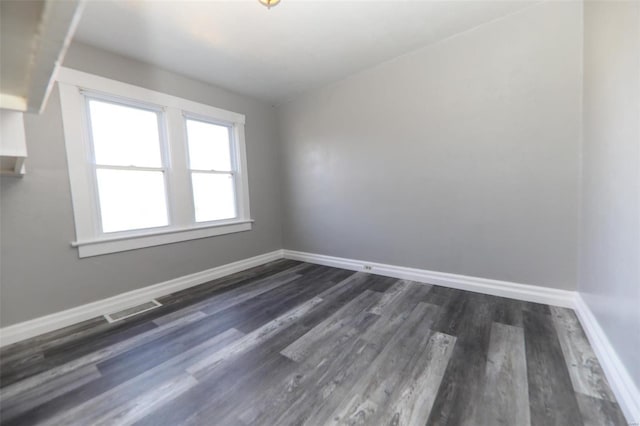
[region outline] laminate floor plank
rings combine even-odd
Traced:
[[[384,292],[378,303],[374,306],[373,306],[367,311],[373,314],[380,315],[384,312],[386,307],[395,304],[398,300],[402,298],[406,291],[410,286],[410,282],[403,280],[398,280]]]
[[[150,390],[132,396],[123,403],[116,405],[110,410],[91,420],[91,424],[95,426],[126,425],[132,425],[138,420],[145,417],[158,408],[163,406],[194,387],[198,384],[197,380],[190,375],[186,374],[177,374],[176,376],[150,388]],[[85,415],[74,413],[73,417],[81,417],[86,418],[91,416],[100,411],[94,407],[89,407],[89,413]],[[61,424],[58,420],[50,425]],[[98,408],[108,405],[103,402]]]
[[[40,353],[50,347],[60,346],[67,341],[76,340],[80,336],[88,331],[98,333],[102,332],[102,327],[109,324],[104,317],[98,317],[66,327],[29,339],[9,345],[0,349],[0,366],[4,367],[4,363],[8,361],[26,356],[33,351]]]
[[[568,308],[551,307],[552,317],[574,390],[579,393],[593,397],[610,401],[615,401],[615,397],[611,390],[601,367],[574,312]]]
[[[215,310],[213,316],[208,316],[161,338],[139,346],[99,364],[100,369],[105,374],[113,376],[124,373],[129,374],[134,370],[141,371],[174,356],[190,346],[195,345],[213,335],[232,327],[248,332],[265,323],[299,304],[310,300],[307,294],[316,293],[327,287],[334,285],[331,281],[320,283],[316,286],[303,286],[301,291],[297,292],[293,290],[304,283],[298,282],[291,282],[256,296],[237,305],[231,306],[222,311]]]
[[[576,396],[582,417],[585,426],[626,426],[627,423],[618,404],[615,402],[592,397],[577,392]]]
[[[35,337],[22,342],[18,342],[0,349],[0,378],[2,378],[2,387],[10,383],[2,374],[13,374],[16,369],[8,363],[16,359],[29,359],[29,352],[41,353],[50,348],[56,348],[64,352],[64,344],[69,342],[82,347],[83,339],[94,335],[100,335],[104,338],[104,333],[113,329],[119,330],[144,321],[147,318],[153,317],[167,313],[174,306],[165,306],[160,309],[150,311],[142,315],[113,324],[108,323],[103,317],[98,317]],[[251,284],[253,280],[262,277],[267,277],[279,272],[295,267],[310,268],[314,266],[290,260],[279,260],[244,271],[239,272],[216,280],[159,298],[160,301],[166,304],[195,299],[202,300],[203,294],[224,292],[229,288],[236,288],[241,287],[245,284]]]
[[[383,292],[387,292],[399,279],[394,278],[377,275],[369,274],[368,289],[372,291]]]
[[[153,425],[168,425],[179,424],[192,414],[208,404],[212,404],[219,407],[226,405],[227,398],[209,402],[209,394],[226,394],[230,388],[245,381],[252,374],[255,368],[259,368],[275,356],[278,362],[282,363],[285,359],[288,366],[296,363],[278,354],[281,350],[302,336],[360,293],[351,292],[340,293],[340,297],[336,297],[337,292],[324,292],[322,302],[307,312],[296,322],[291,323],[272,334],[258,346],[252,347],[250,351],[241,350],[224,356],[215,355],[218,359],[215,366],[199,377],[200,385],[186,393],[178,399],[147,418],[141,420],[138,424]],[[287,374],[271,367],[270,372],[275,375]],[[238,409],[244,410],[247,406],[235,402]]]
[[[215,370],[210,376],[199,379],[197,385],[169,403],[136,422],[137,426],[169,426],[183,424],[188,421],[194,422],[196,418],[202,418],[207,412],[216,411],[209,420],[201,424],[212,424],[210,419],[215,419],[215,424],[224,424],[222,417],[229,415],[230,411],[236,408],[246,409],[244,402],[250,395],[243,392],[259,393],[268,392],[272,381],[278,381],[280,376],[288,373],[289,368],[293,368],[294,362],[276,352],[259,348],[256,350],[243,353],[236,357],[228,360],[223,369]],[[211,398],[211,395],[221,395],[217,398]]]
[[[300,368],[284,381],[285,389],[275,392],[280,398],[276,397],[277,404],[267,403],[268,408],[260,407],[257,411],[240,417],[245,424],[300,424],[307,421],[312,424],[314,419],[321,419],[330,416],[333,411],[349,394],[351,387],[365,371],[387,344],[392,335],[402,328],[411,310],[401,315],[403,308],[416,306],[418,302],[409,304],[415,300],[410,297],[406,297],[397,302],[388,316],[369,316],[376,321],[366,327],[360,338],[340,342],[341,346],[335,348],[334,352],[323,357],[314,356],[304,361]],[[377,333],[366,333],[375,328]]]
[[[362,293],[312,329],[307,333],[282,350],[281,354],[297,362],[301,362],[311,356],[321,357],[334,349],[333,342],[339,342],[344,338],[354,338],[359,330],[358,323],[368,311],[368,308],[377,303],[381,298],[380,293],[367,290]]]
[[[552,319],[547,315],[524,312],[524,325],[531,419],[531,425],[536,426],[568,426],[579,425],[583,423],[569,374]]]
[[[185,420],[184,425],[201,425],[206,424],[215,418],[219,424],[234,424],[239,425],[238,414],[255,404],[265,394],[272,394],[273,387],[277,385],[287,374],[295,368],[295,363],[287,358],[276,353],[272,353],[269,357],[264,357],[258,362],[254,362],[246,369],[247,373],[242,381],[236,381],[225,389],[226,399],[208,400],[204,403],[190,416]],[[235,364],[247,364],[246,358],[235,360]],[[236,403],[239,399],[243,402],[241,407]]]
[[[32,409],[49,401],[74,390],[84,385],[101,377],[99,370],[93,365],[86,366],[72,370],[68,374],[51,378],[52,379],[26,390],[22,390],[5,395],[0,400],[0,405],[2,408],[2,419],[6,420],[14,418]]]
[[[496,297],[495,302],[495,307],[492,320],[496,323],[523,328],[523,314],[526,302],[517,300],[499,297]]]
[[[277,317],[293,307],[317,296],[325,290],[335,286],[336,282],[329,280],[324,280],[316,281],[311,285],[305,283],[310,282],[304,277],[293,283],[296,289],[292,291],[291,287],[284,287],[273,293],[265,293],[262,301],[261,308],[255,312],[252,316],[247,318],[238,328],[246,333],[259,327]]]
[[[403,384],[397,388],[389,401],[381,423],[391,425],[409,425],[422,426],[429,417],[440,385],[455,345],[456,338],[435,331],[431,336],[424,351],[419,356],[413,367],[409,372]]]
[[[0,425],[213,425],[219,426],[356,424],[471,426],[625,425],[624,417],[577,319],[571,310],[370,274],[288,260],[281,260],[243,271],[159,298],[163,306],[111,324],[99,317],[0,349]]]
[[[132,375],[115,379],[104,375],[99,379],[78,388],[73,392],[64,394],[6,423],[19,425],[26,424],[39,424],[61,425],[82,423],[88,425],[107,415],[114,410],[120,410],[134,401],[136,397],[182,375],[188,366],[208,355],[209,351],[215,351],[244,336],[239,331],[231,329],[219,334],[171,359],[152,368],[137,376]]]
[[[29,365],[22,368],[11,369],[7,368],[1,370],[0,384],[4,387],[38,374],[42,373],[83,355],[109,346],[157,327],[154,323],[141,322],[136,324],[122,324],[117,327],[111,327],[106,321],[97,325],[95,330],[88,329],[81,332],[73,332],[71,336],[59,339],[61,346],[50,346],[42,351],[44,362]]]
[[[190,315],[160,327],[154,328],[149,331],[133,337],[118,343],[69,361],[67,363],[58,365],[21,381],[7,386],[0,389],[0,400],[28,392],[35,388],[43,388],[46,384],[54,382],[64,382],[69,380],[65,376],[73,376],[77,370],[81,370],[86,367],[94,365],[151,341],[155,340],[162,336],[170,333],[204,316],[202,315]]]
[[[451,303],[446,303],[442,306],[443,312],[439,319],[434,325],[434,330],[457,338],[456,343],[428,420],[427,425],[461,425],[468,416],[477,393],[482,389],[481,385],[484,377],[489,344],[493,310],[493,305],[490,298],[476,293],[462,292],[456,291]]]
[[[322,303],[322,299],[315,297],[285,313],[279,317],[237,340],[232,344],[210,354],[203,359],[191,365],[186,371],[197,377],[205,376],[220,363],[227,359],[235,357],[261,344],[275,335],[284,328],[288,327],[294,323],[313,309]]]
[[[492,326],[484,379],[481,388],[473,402],[473,409],[462,423],[467,426],[531,426],[530,416],[524,332],[522,328],[494,322]]]
[[[243,334],[234,329],[230,329],[150,369],[139,375],[132,374],[128,379],[123,380],[120,384],[49,420],[44,424],[69,424],[81,417],[90,424],[110,421],[112,425],[116,418],[124,415],[133,416],[133,408],[138,411],[137,416],[142,417],[144,413],[139,412],[148,408],[139,406],[139,399],[141,395],[153,396],[142,398],[149,400],[162,399],[165,403],[196,384],[196,380],[185,371],[190,366],[207,356],[210,351],[216,351],[242,338]],[[168,384],[172,384],[181,390],[171,390]]]
[[[162,297],[157,300],[166,305],[178,304],[195,299],[201,299],[210,295],[219,294],[234,288],[242,287],[262,278],[271,276],[301,264],[299,262],[288,260],[278,260],[260,266],[236,273],[217,279],[186,289]],[[313,266],[307,264],[308,268]]]
[[[351,387],[367,369],[371,363],[387,344],[390,337],[402,326],[406,316],[396,315],[388,318],[377,317],[369,329],[375,327],[379,329],[378,333],[369,336],[368,342],[361,337],[343,342],[333,354],[317,359],[313,357],[304,361],[302,365],[282,383],[282,388],[275,390],[275,399],[265,396],[267,403],[252,409],[239,418],[246,424],[302,424],[312,418],[327,418],[333,411],[349,394]]]
[[[402,392],[404,382],[410,380],[414,367],[420,360],[433,334],[429,326],[438,313],[438,307],[421,303],[413,310],[403,325],[389,340],[382,351],[367,368],[365,372],[351,388],[349,393],[352,397],[344,399],[338,408],[329,416],[322,414],[318,417],[311,415],[307,421],[308,424],[317,424],[328,419],[331,423],[342,424],[371,424],[386,418],[390,421],[394,418],[398,408],[394,405],[391,397]]]
[[[381,349],[375,345],[357,338],[345,339],[344,335],[350,335],[351,329],[358,329],[364,331],[375,324],[380,317],[370,314],[364,310],[346,328],[333,334],[329,333],[327,345],[331,350],[323,349],[299,360],[303,364],[290,375],[272,392],[263,396],[262,400],[244,411],[238,418],[246,424],[297,424],[321,401],[324,407],[331,406],[331,401],[338,401],[340,393],[338,383],[349,383]],[[352,305],[346,309],[351,310],[354,306],[367,307],[367,298],[372,298],[372,302],[379,298],[372,294],[370,290],[371,275],[357,273],[343,281],[339,287],[335,286],[319,295],[332,303],[333,311],[339,313],[338,307]],[[399,315],[396,322],[386,320],[377,326],[385,331],[378,334],[381,336],[393,334],[401,323]],[[330,318],[331,309],[325,314]],[[307,338],[309,334],[304,334],[303,339]],[[332,322],[324,320],[325,325]],[[351,303],[344,303],[351,298]]]
[[[362,334],[361,338],[366,341],[375,343],[388,340],[395,330],[382,324],[395,324],[399,327],[408,319],[410,314],[417,305],[423,301],[425,295],[430,291],[430,287],[421,285],[409,285],[407,286],[402,286],[395,296],[388,300],[383,305],[379,304],[372,309],[379,313],[380,318],[377,322],[378,326],[369,328]]]
[[[184,308],[175,311],[154,320],[157,325],[161,325],[186,315],[193,312],[198,312],[206,308],[208,314],[216,313],[250,299],[284,284],[288,283],[301,276],[298,271],[307,265],[299,265],[269,276],[265,277],[244,286],[235,287],[215,298],[210,298],[191,304]]]
[[[124,324],[120,327],[114,327],[107,330],[101,334],[93,334],[90,336],[80,338],[79,340],[66,343],[58,347],[47,349],[44,353],[46,359],[56,362],[63,362],[107,347],[149,331],[158,327],[157,325],[150,321],[146,321],[135,324]]]

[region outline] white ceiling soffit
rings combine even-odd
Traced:
[[[83,0],[0,0],[0,108],[11,109],[19,111],[40,112],[50,91],[56,70],[63,58],[80,15]]]
[[[272,102],[282,102],[311,89],[339,80],[349,75],[447,37],[517,11],[538,1],[463,1],[451,0],[445,1],[285,0],[269,10],[256,0],[210,1],[158,1],[110,0],[88,2],[76,36],[82,42],[149,63],[187,76]]]

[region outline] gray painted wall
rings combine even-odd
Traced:
[[[584,133],[583,172],[579,290],[637,385],[640,389],[640,108],[640,1],[623,2],[586,2],[584,14]]]
[[[547,2],[481,26],[356,75],[330,87],[317,90],[279,108],[284,166],[284,244],[289,249],[573,290],[576,286],[578,190],[581,119],[582,5],[578,2]]]
[[[2,235],[0,243],[1,272],[0,325],[6,326],[223,264],[282,248],[279,173],[275,113],[270,105],[189,79],[131,60],[83,45],[72,45],[65,61],[66,66],[241,113],[246,115],[246,136],[252,216],[256,221],[252,231],[82,259],[78,258],[77,250],[70,247],[75,234],[58,93],[55,88],[43,115],[26,115],[26,133],[29,155],[26,174],[23,179],[3,178],[1,183],[0,202],[2,206],[0,224]]]

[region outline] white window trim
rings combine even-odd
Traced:
[[[102,77],[67,68],[60,68],[57,78],[61,105],[69,174],[77,240],[70,244],[78,248],[80,258],[226,234],[251,230],[253,221],[250,212],[246,151],[244,132],[245,116],[240,114]],[[167,180],[167,194],[171,194],[172,200],[168,207],[171,220],[170,226],[106,234],[101,234],[96,202],[97,196],[92,180],[91,155],[87,139],[88,132],[83,91],[102,93],[109,97],[118,97],[141,103],[161,106],[166,122],[166,137],[168,141],[168,164],[175,165],[169,168],[174,177]],[[176,188],[176,182],[190,182],[185,127],[183,123],[185,117],[201,117],[230,125],[233,132],[236,168],[234,172],[236,187],[237,217],[231,220],[200,223],[194,221],[193,201],[192,194],[182,188]],[[175,167],[177,163],[184,167]]]

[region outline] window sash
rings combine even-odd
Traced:
[[[91,182],[93,195],[97,235],[109,236],[118,235],[137,234],[160,229],[165,229],[173,225],[172,204],[169,181],[168,150],[166,127],[166,117],[164,117],[164,110],[161,106],[150,104],[84,89],[80,91],[84,99],[83,103],[86,123],[86,133],[87,149],[90,157],[91,175]],[[158,148],[160,156],[161,166],[155,167],[129,166],[98,164],[95,153],[95,146],[93,138],[93,130],[91,120],[90,101],[93,100],[152,112],[156,114],[158,133]],[[167,221],[167,225],[128,229],[117,231],[105,232],[102,214],[103,206],[100,197],[97,172],[98,169],[137,171],[154,171],[163,173],[163,180]]]
[[[241,216],[238,193],[238,184],[235,172],[207,171],[205,170],[189,169],[190,179],[191,198],[193,205],[193,222],[199,224],[215,223],[221,221],[237,219]],[[198,221],[196,211],[196,196],[193,183],[193,178],[194,174],[226,175],[232,178],[233,197],[233,205],[235,213],[233,217],[223,219],[203,221]]]
[[[183,111],[182,114],[183,122],[185,130],[185,137],[187,157],[187,169],[190,171],[197,171],[217,173],[235,173],[238,169],[237,141],[235,139],[234,124],[227,122]],[[191,148],[189,142],[189,138],[187,122],[190,121],[195,121],[227,128],[228,134],[228,138],[231,170],[219,170],[213,169],[193,168],[191,165]]]
[[[194,173],[205,174],[230,175],[232,180],[233,194],[235,215],[232,219],[241,217],[243,213],[239,194],[240,190],[237,175],[237,171],[239,168],[237,151],[238,147],[235,138],[234,128],[233,124],[224,121],[218,120],[187,112],[183,112],[182,115],[185,131],[185,137],[187,157],[187,167],[189,174],[189,181],[191,197],[190,196],[193,207],[192,212],[192,218],[193,222],[198,224],[215,223],[221,220],[202,221],[198,221],[196,215],[196,206],[195,193],[193,185],[193,177]],[[191,167],[191,149],[189,143],[188,127],[186,123],[191,120],[227,128],[231,171],[222,170],[195,168]]]
[[[111,236],[151,230],[165,229],[171,226],[170,208],[168,204],[169,200],[167,193],[165,173],[161,170],[128,170],[124,168],[110,168],[96,167],[96,179],[98,204],[98,212],[101,234]],[[118,220],[118,213],[114,218],[112,209],[120,210],[120,215],[122,215],[122,208],[126,214],[135,214],[136,210],[132,209],[130,202],[136,207],[144,210],[150,206],[146,204],[136,204],[136,200],[128,198],[133,195],[130,191],[123,201],[122,192],[128,192],[119,190],[118,201],[111,199],[115,204],[103,203],[104,199],[113,196],[113,187],[109,187],[109,181],[113,186],[113,181],[104,176],[98,177],[100,171],[128,172],[126,178],[130,185],[135,185],[138,178],[149,179],[155,175],[155,180],[161,173],[161,186],[155,186],[140,188],[142,192],[135,192],[135,199],[139,199],[154,191],[162,190],[162,197],[147,199],[152,203],[162,202],[164,209],[160,211],[155,209],[149,212],[150,216],[141,216],[138,211],[138,216],[130,216],[128,221],[130,226],[133,218],[133,223],[138,222],[137,226],[121,229],[106,230],[105,217],[103,213],[103,209],[112,215],[111,220],[115,219],[121,224],[122,216]],[[154,224],[153,218],[158,219],[162,218],[162,223],[157,222]],[[113,179],[118,179],[118,175],[109,177]],[[106,188],[100,186],[107,184]],[[104,194],[100,189],[105,189]]]

